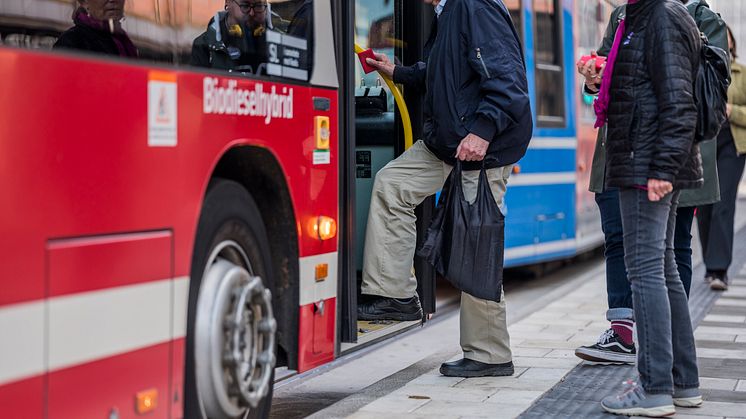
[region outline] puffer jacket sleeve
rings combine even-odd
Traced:
[[[494,7],[486,6],[477,11],[470,16],[471,22],[463,29],[468,47],[467,58],[470,66],[479,77],[481,99],[476,110],[476,119],[466,128],[472,133],[490,142],[526,114],[531,113],[525,71],[525,66],[520,45],[507,18],[497,8],[501,6],[494,5]]]
[[[691,29],[687,27],[686,22],[676,21],[677,17],[665,7],[658,10],[658,15],[651,18],[646,39],[646,59],[658,108],[658,121],[659,133],[649,170],[649,178],[674,182],[677,174],[690,155],[695,133],[697,114],[693,92],[693,80],[699,60],[698,40],[694,38]]]

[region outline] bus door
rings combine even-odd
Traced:
[[[407,328],[413,322],[395,322],[389,321],[367,322],[357,321],[356,309],[360,296],[364,245],[371,195],[376,173],[389,162],[404,152],[406,147],[401,115],[391,90],[377,72],[365,74],[354,51],[354,45],[347,45],[339,51],[348,51],[343,66],[347,66],[342,90],[351,109],[346,120],[346,165],[343,169],[342,214],[343,224],[349,227],[341,236],[343,243],[340,247],[344,261],[341,265],[341,342],[364,344]],[[359,48],[369,49],[388,55],[392,62],[410,64],[420,59],[423,45],[427,35],[432,17],[432,7],[426,8],[422,2],[403,0],[356,0],[342,6],[347,8],[345,33]],[[425,313],[433,313],[435,308],[434,276],[432,268],[416,257],[413,264],[418,283],[418,293]],[[421,97],[419,93],[409,91],[400,85],[410,116],[414,139],[420,139],[422,123]],[[430,198],[417,208],[418,245],[424,237],[434,206],[434,199]],[[343,350],[351,346],[343,345]]]

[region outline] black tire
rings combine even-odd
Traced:
[[[197,302],[200,286],[208,259],[217,245],[226,240],[233,240],[243,249],[251,264],[250,273],[261,277],[265,286],[273,291],[274,287],[268,238],[259,210],[254,200],[243,186],[234,181],[223,179],[215,179],[210,183],[203,205],[199,221],[191,267],[188,318],[187,326],[184,389],[184,417],[190,419],[204,419],[199,403],[196,383],[194,345],[194,332]],[[269,392],[257,408],[251,410],[243,417],[252,419],[267,418],[271,407],[272,385]]]

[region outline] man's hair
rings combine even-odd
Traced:
[[[734,60],[738,57],[737,54],[737,48],[736,39],[732,31],[731,27],[726,24],[726,27],[728,35],[732,44],[732,48],[730,48],[730,51],[732,55]]]

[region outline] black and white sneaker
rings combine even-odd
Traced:
[[[576,349],[575,355],[584,360],[596,363],[609,364],[623,364],[628,363],[633,365],[636,361],[636,350],[634,344],[628,345],[621,338],[613,329],[607,329],[599,338],[595,344],[588,346],[582,346]]]

